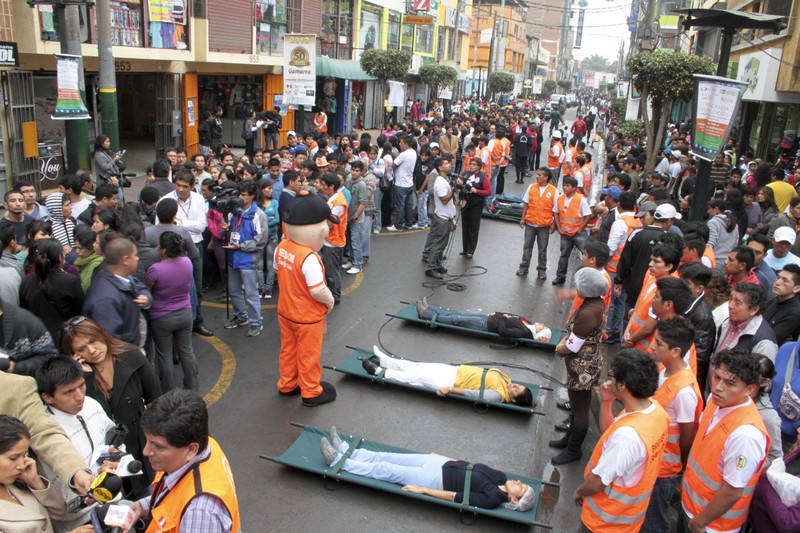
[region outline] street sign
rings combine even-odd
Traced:
[[[404,24],[425,25],[432,25],[433,21],[433,17],[429,15],[406,15],[404,18]]]
[[[431,0],[413,0],[413,10],[426,12],[430,10],[431,4]]]

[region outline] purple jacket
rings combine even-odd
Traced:
[[[800,504],[788,507],[783,502],[768,480],[764,470],[755,488],[754,495],[750,505],[749,518],[750,523],[754,530],[758,532],[783,533],[795,533],[800,531]],[[784,462],[788,465],[800,457],[800,448],[783,458]]]

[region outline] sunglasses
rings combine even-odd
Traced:
[[[61,329],[62,333],[62,336],[67,335],[72,335],[74,328],[78,326],[87,320],[88,320],[88,317],[81,315],[72,318],[64,322]]]

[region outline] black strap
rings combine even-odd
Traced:
[[[354,441],[350,446],[348,450],[337,463],[334,464],[329,474],[333,476],[337,475],[344,465],[347,460],[352,454],[360,445],[364,437],[356,437]]]
[[[462,504],[469,506],[469,500],[471,483],[471,479],[474,465],[470,463],[467,465],[466,470],[464,487],[462,500]]]

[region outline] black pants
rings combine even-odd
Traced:
[[[575,391],[569,390],[568,395],[571,405],[571,412],[573,416],[573,430],[585,430],[589,428],[589,419],[591,403],[591,390],[581,391]]]
[[[499,194],[503,194],[504,190],[504,179],[505,173],[507,166],[501,166],[498,173],[496,183],[496,188],[495,193],[499,195]]]
[[[461,210],[462,244],[462,251],[465,253],[474,254],[478,241],[481,219],[482,216],[483,202],[476,205],[468,205]]]
[[[528,158],[527,153],[523,156],[516,156],[516,160],[514,164],[516,171],[516,178],[517,182],[522,182],[524,177],[525,172],[528,167]]]

